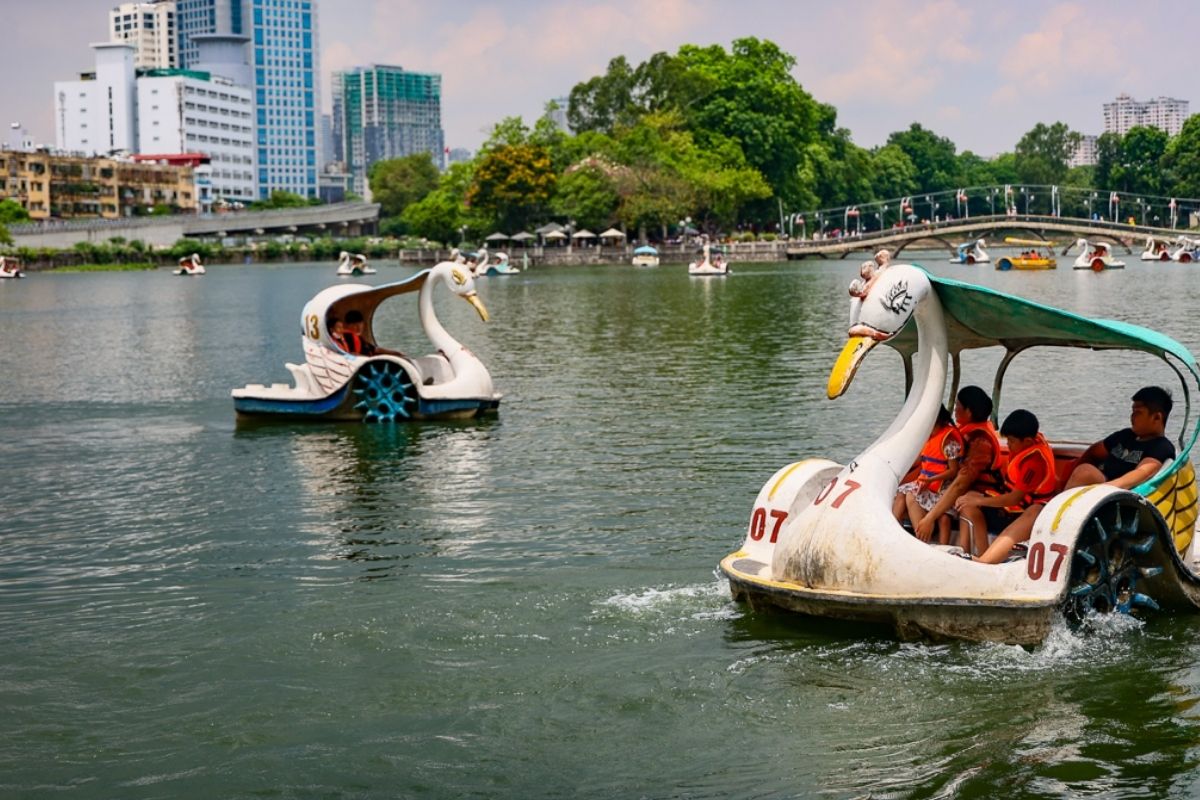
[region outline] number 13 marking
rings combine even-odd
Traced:
[[[848,479],[843,482],[847,488],[832,502],[831,507],[835,509],[839,508],[848,496],[861,487],[861,483]],[[831,494],[839,479],[835,478],[814,498],[813,506],[819,505]]]

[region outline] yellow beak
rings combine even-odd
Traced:
[[[835,399],[843,394],[851,382],[861,361],[868,352],[877,344],[877,340],[864,336],[851,336],[838,357],[829,378],[827,389],[827,394],[830,399]]]
[[[464,299],[474,307],[478,313],[483,322],[489,321],[489,315],[487,309],[479,298],[475,293],[472,293],[464,296]]]

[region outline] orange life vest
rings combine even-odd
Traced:
[[[981,491],[1002,487],[1004,483],[1004,462],[998,433],[989,419],[984,421],[968,423],[959,427],[965,449],[969,447],[969,439],[974,434],[982,433],[989,439],[992,450],[992,462],[978,476],[972,488]]]
[[[925,444],[918,458],[919,476],[929,478],[947,471],[948,461],[945,454],[946,447],[950,441],[957,441],[962,446],[962,436],[954,425],[947,425],[934,432]],[[940,491],[942,484],[941,480],[927,484],[928,491],[935,493]]]
[[[1027,493],[1017,505],[1008,507],[1008,510],[1020,512],[1037,503],[1045,503],[1056,494],[1058,482],[1055,466],[1055,455],[1045,437],[1039,433],[1035,445],[1010,458],[1005,471],[1006,482],[1010,490],[1016,487],[1022,472],[1030,467],[1038,459],[1042,460],[1046,469],[1045,475],[1037,486]]]

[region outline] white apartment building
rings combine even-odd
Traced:
[[[1103,107],[1105,132],[1114,133],[1123,135],[1134,126],[1143,126],[1157,128],[1172,136],[1178,135],[1189,114],[1189,101],[1165,97],[1158,97],[1145,102],[1136,101],[1127,94],[1120,94],[1113,103],[1105,103]]]
[[[1097,146],[1098,136],[1092,135],[1081,135],[1079,142],[1074,152],[1067,162],[1069,167],[1073,167],[1093,165],[1097,164]]]
[[[92,155],[136,152],[135,47],[124,43],[98,43],[90,45],[95,52],[95,72],[82,74],[79,80],[54,82],[54,106],[57,149],[64,151]]]
[[[178,67],[176,17],[176,5],[174,0],[151,0],[147,2],[129,2],[121,4],[109,12],[109,29],[110,41],[132,44],[137,50],[135,65],[138,69],[167,69]]]
[[[210,158],[211,190],[214,198],[247,202],[257,199],[255,172],[254,100],[251,88],[235,85],[227,79],[206,74],[182,71],[168,76],[144,77],[137,79],[138,125],[138,152],[143,155],[167,155],[187,153],[202,153]]]

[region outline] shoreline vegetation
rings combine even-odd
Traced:
[[[137,262],[133,263],[125,262],[123,263],[109,263],[105,264],[89,263],[56,267],[54,271],[66,273],[101,272],[144,271],[154,270],[161,265],[147,262]]]

